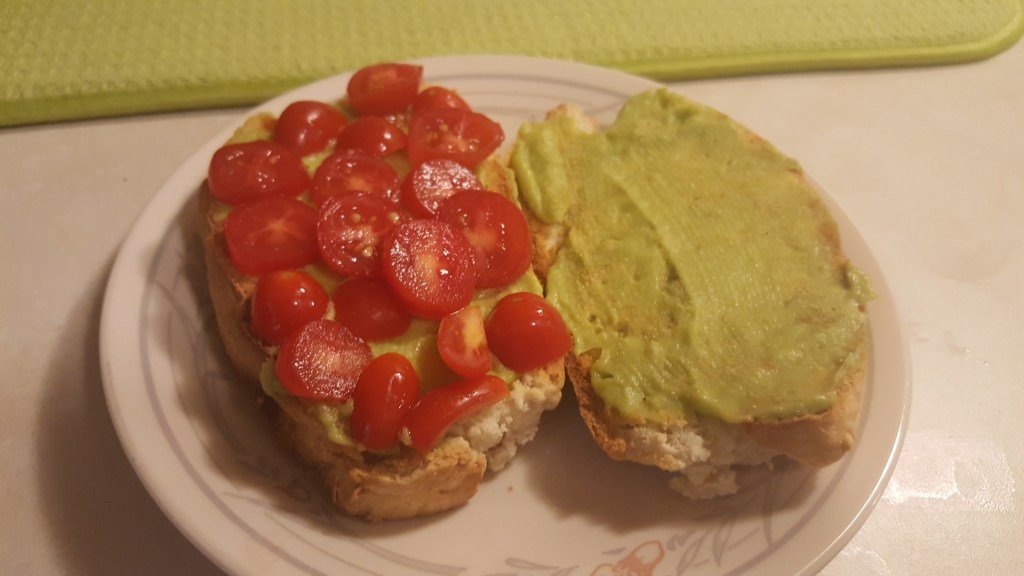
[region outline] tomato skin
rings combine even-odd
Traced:
[[[287,106],[278,119],[272,135],[272,139],[300,156],[304,156],[324,150],[335,140],[347,123],[340,111],[326,103],[314,101],[297,101]]]
[[[318,168],[313,178],[310,195],[314,202],[321,207],[329,197],[343,196],[364,192],[376,194],[395,202],[399,200],[401,186],[399,176],[393,167],[384,160],[347,150],[343,150],[329,156]]]
[[[475,281],[475,266],[471,247],[461,234],[447,223],[430,220],[414,220],[398,227],[382,248],[381,269],[385,280],[408,310],[414,315],[430,319],[439,319],[466,306],[472,299]]]
[[[372,360],[360,377],[352,395],[354,406],[349,422],[350,435],[358,442],[370,450],[379,451],[387,450],[397,443],[404,418],[415,403],[419,392],[419,378],[410,361],[398,353],[386,353]]]
[[[441,319],[438,330],[438,349],[443,361],[454,372],[460,376],[467,378],[482,376],[491,370],[493,366],[486,339],[483,314],[479,306],[468,306]]]
[[[418,91],[423,71],[422,66],[394,63],[383,63],[366,67],[356,72],[351,78],[347,87],[349,102],[355,110],[364,115],[379,115],[403,112],[410,106]]]
[[[572,347],[572,337],[558,311],[539,295],[522,292],[506,296],[497,303],[485,323],[487,339],[491,351],[504,365],[518,373],[523,373],[547,365],[568,353]]]
[[[383,157],[399,151],[406,147],[406,135],[401,129],[384,118],[373,116],[365,116],[356,119],[342,131],[337,140],[337,150],[352,150],[375,157]]]
[[[463,190],[483,189],[483,186],[472,170],[452,160],[444,159],[434,159],[423,162],[410,171],[402,183],[401,196],[402,204],[414,215],[421,218],[434,218],[443,202],[456,193]]]
[[[366,341],[379,341],[399,337],[407,331],[412,321],[412,316],[394,295],[389,287],[382,282],[361,278],[354,278],[337,287],[332,297],[335,307],[335,320],[356,335]]]
[[[287,335],[307,323],[323,317],[327,309],[328,297],[326,292],[316,280],[306,274],[292,270],[281,270],[262,276],[258,282],[252,298],[252,317],[251,326],[254,334],[264,343],[270,345],[280,344]]]
[[[414,115],[410,121],[407,146],[410,161],[414,167],[430,159],[443,158],[452,160],[472,169],[499,148],[504,139],[504,134],[500,125],[481,114],[459,109],[431,109]]]
[[[321,208],[316,226],[316,240],[320,255],[327,265],[345,276],[372,277],[380,276],[381,244],[396,228],[408,218],[398,207],[381,196],[373,193],[356,193],[343,196],[328,198]]]
[[[465,236],[473,248],[476,265],[476,288],[490,288],[506,286],[521,276],[531,266],[532,240],[528,224],[522,211],[510,200],[501,194],[481,190],[459,192],[445,201],[438,211],[437,218],[452,224]]]
[[[507,397],[509,393],[507,384],[500,378],[490,375],[462,380],[433,389],[422,396],[407,414],[404,423],[410,434],[411,446],[419,452],[426,452],[433,448],[452,424],[470,417],[485,408]]]
[[[372,353],[368,345],[342,326],[330,320],[322,319],[308,323],[298,330],[288,335],[282,343],[275,366],[275,372],[283,387],[296,397],[343,402],[350,397],[362,372],[372,359]]]
[[[276,142],[254,141],[227,145],[217,150],[212,157],[208,172],[208,183],[211,194],[218,200],[229,205],[237,205],[271,196],[295,197],[309,188],[309,177],[298,156]]]
[[[415,98],[412,104],[412,111],[414,114],[425,110],[436,109],[459,109],[469,111],[471,110],[470,106],[454,91],[438,86],[432,86],[421,91]]]
[[[232,265],[245,274],[259,276],[278,270],[301,267],[316,261],[318,257],[316,235],[317,212],[296,198],[271,197],[242,205],[229,212],[224,224],[224,235]]]

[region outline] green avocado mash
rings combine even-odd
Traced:
[[[835,401],[835,386],[845,372],[861,367],[858,347],[866,336],[867,322],[862,305],[873,296],[866,277],[838,256],[836,225],[814,191],[804,183],[799,165],[717,112],[663,89],[631,97],[612,126],[596,134],[581,129],[566,115],[522,126],[512,158],[522,202],[544,223],[565,225],[568,237],[547,277],[547,296],[562,313],[574,334],[576,352],[598,357],[591,368],[591,385],[612,413],[625,421],[667,423],[691,418],[695,411],[729,422],[784,418],[824,411]]]

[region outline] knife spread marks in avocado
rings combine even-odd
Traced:
[[[631,97],[609,129],[595,134],[579,128],[569,116],[558,116],[522,127],[512,158],[522,200],[541,221],[567,225],[569,233],[547,278],[547,297],[558,307],[575,335],[576,353],[601,351],[591,368],[592,387],[613,413],[625,421],[667,423],[692,417],[694,410],[731,423],[792,417],[825,411],[836,401],[836,384],[862,367],[856,349],[868,327],[863,304],[872,297],[868,279],[839,256],[837,227],[815,192],[805,182],[798,164],[717,112],[663,89]]]

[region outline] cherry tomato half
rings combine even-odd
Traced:
[[[447,366],[458,375],[468,378],[482,376],[492,369],[492,362],[489,352],[485,333],[483,313],[479,306],[469,306],[445,317],[439,323],[437,343],[440,355]]]
[[[483,185],[471,170],[454,161],[445,159],[434,159],[422,163],[409,172],[402,184],[401,201],[408,210],[419,218],[434,218],[442,202],[459,191],[465,190],[482,189]]]
[[[425,89],[416,96],[412,104],[412,110],[414,114],[425,110],[434,109],[444,109],[455,108],[453,109],[471,110],[470,106],[459,96],[453,91],[442,87],[434,86]]]
[[[326,103],[314,101],[298,101],[289,105],[281,114],[274,129],[272,139],[300,156],[304,156],[324,150],[334,141],[347,123],[340,111]]]
[[[504,138],[504,133],[500,125],[481,114],[459,109],[434,109],[424,111],[413,116],[410,122],[407,145],[410,162],[415,166],[430,159],[443,158],[455,161],[469,168],[474,168],[500,146]]]
[[[292,394],[301,398],[340,401],[345,401],[350,397],[362,372],[372,358],[372,353],[368,345],[338,323],[321,319],[309,323],[286,337],[281,345],[275,368],[275,372],[283,387]]]
[[[292,270],[281,270],[263,276],[259,279],[252,298],[252,317],[251,324],[253,332],[260,340],[269,345],[280,344],[287,335],[307,323],[323,317],[327,309],[328,295],[321,285],[313,278],[303,273]]]
[[[414,220],[398,227],[382,249],[381,266],[384,279],[410,312],[417,316],[432,319],[439,319],[467,305],[473,297],[475,278],[475,269],[472,248],[460,233],[447,223],[430,220]]]
[[[339,286],[332,297],[335,307],[335,318],[338,323],[344,326],[357,336],[367,341],[380,341],[397,337],[405,333],[411,323],[412,317],[409,313],[393,294],[390,288],[382,282],[361,278],[354,278]]]
[[[380,275],[381,242],[407,218],[397,206],[379,195],[372,193],[356,193],[327,199],[321,208],[316,226],[316,237],[320,255],[328,266],[345,276],[375,277]]]
[[[311,198],[321,207],[329,197],[349,195],[360,192],[366,192],[378,195],[394,202],[398,201],[400,193],[400,179],[394,168],[384,160],[344,150],[327,157],[317,170],[312,181]]]
[[[309,177],[299,157],[278,143],[266,141],[254,141],[245,143],[227,145],[216,151],[211,160],[208,173],[208,182],[211,194],[218,200],[227,204],[236,205],[270,196],[295,197],[309,188]]]
[[[404,418],[415,403],[419,392],[419,379],[410,361],[398,353],[386,353],[372,360],[360,377],[352,396],[354,404],[349,423],[350,433],[355,440],[371,450],[381,451],[391,448],[397,441]]]
[[[408,413],[404,423],[410,434],[412,448],[425,453],[433,448],[452,424],[470,417],[485,408],[509,396],[507,384],[500,378],[489,374],[478,378],[463,380],[436,388],[423,395]]]
[[[476,288],[489,288],[506,286],[521,276],[530,267],[532,244],[530,232],[525,216],[512,201],[500,194],[486,191],[463,191],[452,196],[441,205],[436,218],[450,223],[462,232],[473,248],[476,265]]]
[[[415,65],[392,63],[385,63],[366,67],[356,72],[348,82],[347,93],[351,106],[361,114],[372,114],[379,115],[406,111],[417,94],[422,76],[423,68]]]
[[[485,323],[487,341],[491,351],[504,365],[518,373],[526,372],[548,364],[565,355],[572,347],[572,338],[558,311],[539,295],[524,292],[507,295],[498,302]]]
[[[238,270],[248,275],[259,276],[278,270],[301,267],[317,260],[317,212],[302,202],[293,198],[271,197],[240,206],[229,212],[224,224],[224,234],[231,261]]]
[[[351,150],[375,157],[383,157],[406,148],[406,135],[401,129],[390,122],[380,117],[370,116],[364,116],[356,119],[342,131],[337,140],[337,150]]]

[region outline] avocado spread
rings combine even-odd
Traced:
[[[836,225],[795,162],[718,112],[662,89],[636,95],[624,105],[612,127],[593,133],[569,115],[559,115],[521,127],[512,159],[522,202],[541,222],[562,225],[568,234],[547,276],[546,297],[556,305],[574,334],[576,353],[596,358],[590,369],[591,384],[612,415],[627,422],[663,424],[688,420],[697,412],[731,423],[788,418],[826,411],[835,401],[837,384],[863,366],[859,351],[867,336],[867,321],[863,306],[872,296],[868,279],[840,256]]]

